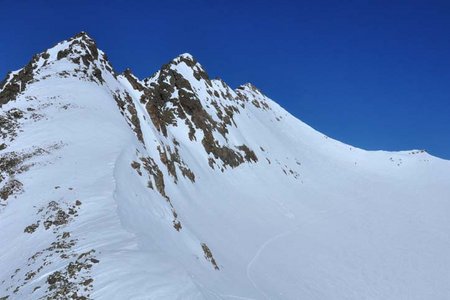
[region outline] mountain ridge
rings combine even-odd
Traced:
[[[70,59],[78,65],[81,61],[86,65],[94,60],[108,62],[108,70],[114,74],[118,75],[119,73],[111,66],[105,53],[97,47],[97,44],[93,38],[85,31],[81,31],[70,38],[62,41],[40,53],[35,54],[28,64],[26,66],[15,71],[10,71],[6,77],[2,81],[0,85],[0,90],[11,84],[10,82],[13,78],[15,74],[27,69],[30,68],[34,70],[46,65],[49,62],[54,62],[66,57],[70,54],[74,56]],[[192,54],[186,52],[177,56],[161,67],[161,69],[166,66],[185,62],[189,67],[197,69],[199,76],[204,76],[206,80],[210,78],[200,63],[196,60]],[[161,71],[158,70],[152,75],[146,78],[140,79],[132,73],[131,68],[126,68],[122,73],[132,74],[137,79],[144,82],[148,81],[157,73]],[[241,89],[246,86],[248,86],[255,90],[260,90],[250,83],[246,83],[237,87],[236,89]],[[79,44],[83,48],[88,50],[87,54],[73,48]],[[37,65],[37,63],[40,58],[44,58],[44,62]],[[0,105],[5,104],[0,101]],[[222,80],[218,78],[215,80]],[[52,55],[49,51],[53,53]]]
[[[240,298],[253,299],[320,299],[347,298],[420,299],[427,296],[442,300],[450,291],[446,282],[450,268],[446,253],[450,243],[446,236],[448,229],[450,162],[416,150],[399,152],[365,151],[329,138],[294,117],[249,83],[233,89],[220,79],[210,79],[203,67],[190,55],[183,54],[173,59],[150,77],[141,80],[127,70],[120,74],[113,69],[106,56],[86,33],[81,33],[37,55],[25,68],[9,74],[1,90],[0,199],[0,244],[0,296],[9,299],[226,299]]]
[[[122,73],[118,73],[113,67],[109,61],[105,53],[97,47],[95,40],[85,31],[81,31],[70,38],[60,42],[42,52],[35,54],[31,60],[24,67],[14,71],[10,71],[0,83],[0,107],[5,104],[6,99],[14,99],[19,92],[25,88],[26,84],[32,80],[34,70],[46,65],[49,61],[54,62],[60,60],[68,55],[73,49],[74,45],[81,43],[85,49],[90,48],[94,54],[87,53],[87,55],[79,51],[76,53],[71,53],[76,64],[83,64],[87,66],[90,62],[97,59],[107,66],[99,69],[105,69],[112,73],[114,76],[123,75],[143,83],[144,85],[161,72],[161,69],[171,65],[176,65],[183,61],[188,62],[188,66],[192,68],[197,66],[199,74],[209,80],[209,76],[205,70],[192,54],[186,52],[177,56],[165,64],[151,76],[140,79],[134,74],[130,68],[126,68]],[[251,91],[267,98],[267,96],[263,94],[259,88],[248,82],[240,85],[234,89],[234,92],[239,93],[239,91]],[[90,75],[95,77],[101,82],[101,72],[97,68],[90,71]],[[402,150],[388,151],[391,152],[398,152],[427,151],[422,149],[408,149]],[[217,80],[225,86],[228,86],[221,78],[211,79],[212,80]],[[44,56],[44,62],[37,63]],[[49,50],[57,55],[50,55]],[[64,49],[57,49],[62,45]],[[384,151],[382,150],[371,150],[374,151]],[[447,159],[437,157],[444,160]],[[98,57],[100,52],[100,59]]]

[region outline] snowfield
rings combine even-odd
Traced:
[[[0,299],[366,299],[450,299],[450,161],[440,159],[418,150],[395,152],[362,150],[326,137],[294,117],[250,84],[232,90],[224,81],[210,79],[200,64],[189,54],[180,55],[147,79],[139,80],[129,70],[118,75],[87,33],[81,33],[34,57],[24,69],[11,73],[0,87],[0,229]]]

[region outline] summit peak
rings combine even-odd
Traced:
[[[251,83],[245,83],[236,88],[236,91],[247,91],[249,92],[258,94],[263,95],[263,94],[260,89],[259,89],[254,85]]]
[[[84,40],[87,40],[94,41],[92,37],[85,31],[82,31],[76,34],[71,38],[68,40],[72,40],[75,39],[80,38]]]
[[[144,82],[148,82],[152,81],[156,77],[163,77],[170,76],[169,74],[173,72],[180,73],[178,74],[183,74],[189,69],[188,73],[192,72],[192,75],[198,80],[209,80],[209,77],[205,70],[202,66],[194,57],[194,56],[189,53],[182,53],[171,60],[167,63],[162,66],[158,71],[151,76],[144,79]]]
[[[183,53],[173,58],[169,63],[169,65],[177,65],[183,62],[190,67],[198,66],[198,67],[202,68],[201,64],[194,58],[194,56],[189,53]]]
[[[195,58],[189,53],[183,53],[179,55],[175,58],[188,60],[195,61]]]

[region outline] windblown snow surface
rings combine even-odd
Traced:
[[[450,299],[450,162],[417,150],[397,152],[367,151],[344,144],[323,135],[294,117],[250,84],[232,89],[222,81],[210,79],[200,64],[189,54],[180,55],[147,79],[139,80],[128,70],[121,74],[115,72],[104,54],[84,32],[34,57],[24,69],[10,73],[0,87],[1,120],[0,169],[0,299]]]

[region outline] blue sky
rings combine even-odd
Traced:
[[[85,29],[94,39],[119,72],[129,66],[139,78],[147,77],[176,55],[186,52],[192,53],[212,77],[220,77],[234,87],[246,82],[251,82],[297,117],[327,135],[360,148],[393,150],[424,149],[437,156],[450,160],[450,1],[221,1],[94,1],[12,1],[0,1],[3,13],[0,19],[0,73],[2,78],[10,70],[18,69],[25,65],[34,53],[41,51]]]

